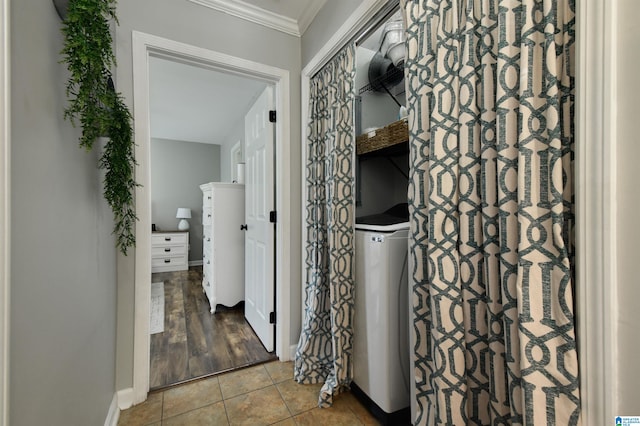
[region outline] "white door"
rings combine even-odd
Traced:
[[[260,96],[245,117],[245,196],[246,200],[245,209],[246,227],[245,240],[245,317],[268,351],[274,351],[274,325],[270,321],[270,315],[274,310],[274,224],[270,222],[270,213],[274,208],[274,124],[269,121],[269,111],[273,109],[273,89],[269,86]]]

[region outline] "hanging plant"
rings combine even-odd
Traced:
[[[127,249],[135,245],[135,238],[133,228],[137,219],[134,207],[134,192],[137,185],[134,178],[135,157],[131,114],[124,102],[122,95],[113,88],[111,69],[117,65],[112,47],[113,42],[110,29],[110,20],[118,23],[115,11],[115,0],[69,0],[65,18],[63,22],[64,47],[61,53],[70,73],[66,88],[69,103],[63,116],[75,126],[79,123],[83,129],[79,144],[87,150],[91,150],[96,139],[106,134],[108,140],[98,162],[99,168],[106,171],[104,181],[104,196],[113,211],[115,223],[114,232],[117,238],[116,245],[123,254],[127,255]]]

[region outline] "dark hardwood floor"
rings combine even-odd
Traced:
[[[274,354],[267,352],[244,317],[244,311],[242,306],[230,309],[219,306],[215,314],[211,314],[207,298],[201,289],[202,267],[191,267],[188,271],[157,273],[152,274],[152,282],[164,282],[165,306],[164,332],[150,335],[150,389],[156,389],[193,379],[278,358]]]

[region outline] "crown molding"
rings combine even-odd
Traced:
[[[300,37],[301,33],[298,21],[293,19],[270,11],[239,0],[230,1],[228,0],[189,0],[190,2],[204,6],[260,25],[298,37]],[[305,19],[309,20],[305,11]]]

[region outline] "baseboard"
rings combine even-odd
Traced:
[[[290,348],[290,358],[288,359],[295,361],[295,354],[297,349],[297,345],[291,345]]]
[[[104,425],[107,426],[116,426],[118,425],[120,410],[118,406],[118,394],[114,393]]]
[[[188,264],[190,267],[193,266],[201,266],[203,265],[203,261],[201,260],[196,260],[194,261],[189,261]]]
[[[121,390],[117,392],[117,405],[120,410],[124,410],[129,408],[133,405],[134,397],[134,388],[127,388]]]

